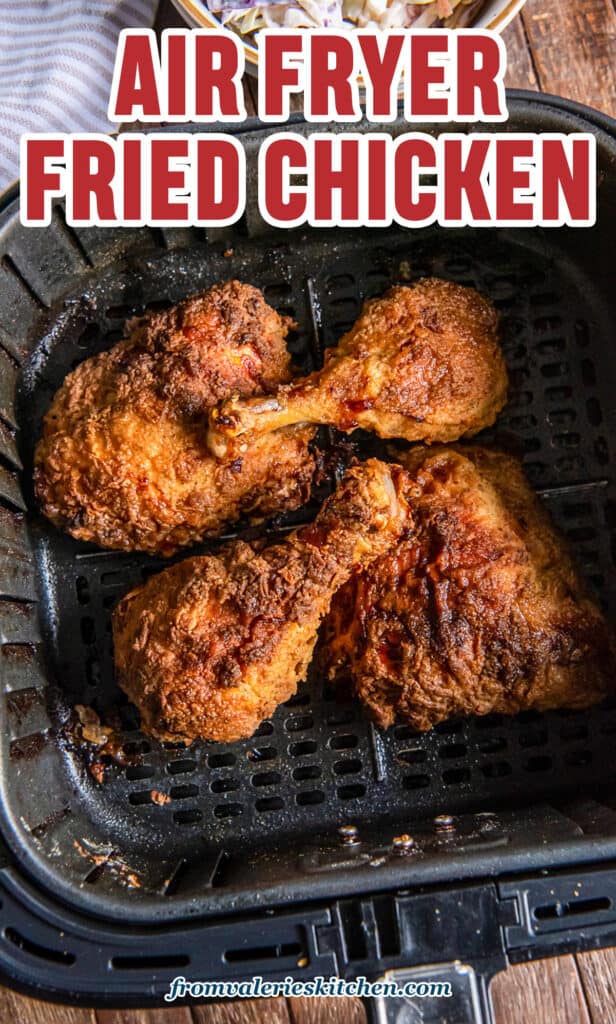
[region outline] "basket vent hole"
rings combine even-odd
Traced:
[[[79,604],[85,605],[89,603],[90,599],[89,581],[86,577],[78,576],[75,583],[77,597]]]
[[[354,287],[355,282],[353,276],[349,274],[338,274],[328,278],[325,284],[326,291],[331,294],[336,291]]]
[[[362,763],[360,759],[356,758],[349,758],[338,761],[334,764],[334,772],[339,775],[356,774],[362,770]]]
[[[563,725],[560,729],[560,735],[562,739],[568,741],[585,739],[588,735],[588,728],[586,725],[579,723],[571,723]]]
[[[305,740],[294,743],[289,746],[289,754],[293,757],[298,757],[310,755],[316,752],[318,748],[318,746],[316,742],[312,740]]]
[[[187,808],[175,812],[173,816],[173,821],[179,825],[190,825],[199,823],[202,819],[203,816],[201,810],[197,808]]]
[[[539,772],[549,770],[552,766],[552,759],[546,755],[537,755],[528,759],[524,766],[525,770],[531,772]]]
[[[320,778],[322,773],[322,768],[318,765],[306,765],[296,768],[293,772],[293,779],[297,781],[302,781]]]
[[[277,959],[289,957],[298,957],[304,953],[302,946],[299,942],[290,942],[275,946],[246,947],[228,950],[223,955],[224,960],[229,963],[248,962],[255,960],[260,960]]]
[[[550,427],[557,429],[563,429],[568,427],[575,423],[577,416],[575,410],[571,409],[557,409],[549,413],[547,417],[547,421]]]
[[[538,307],[545,306],[556,305],[560,300],[559,296],[553,292],[544,292],[542,293],[538,293],[531,295],[530,299],[531,305]]]
[[[124,743],[123,752],[128,756],[134,756],[143,755],[149,753],[151,749],[149,742],[144,739],[134,740]]]
[[[535,319],[533,325],[535,332],[541,334],[546,333],[549,331],[558,330],[562,325],[562,318],[557,315],[545,315]]]
[[[226,804],[220,804],[215,807],[214,812],[215,817],[221,819],[240,816],[243,811],[243,805],[238,803],[230,803]]]
[[[541,374],[547,379],[562,377],[568,374],[569,368],[567,362],[555,362],[553,363],[544,364],[541,368]]]
[[[399,763],[412,765],[422,763],[427,759],[427,753],[422,747],[416,747],[414,748],[410,748],[400,751],[396,755],[396,759]]]
[[[358,303],[356,297],[342,296],[340,297],[331,299],[328,304],[330,309],[343,316],[354,316],[356,312]]]
[[[325,794],[320,790],[313,790],[301,792],[296,796],[296,803],[301,806],[317,805],[323,802],[325,798]]]
[[[406,741],[416,737],[417,733],[405,725],[393,726],[392,732],[395,739],[399,741]]]
[[[583,749],[581,750],[572,751],[566,754],[564,759],[567,766],[576,767],[589,765],[593,759],[591,750]]]
[[[194,771],[197,767],[197,762],[191,759],[177,759],[179,760],[172,761],[167,764],[167,773],[174,775],[188,773]]]
[[[478,746],[480,753],[485,754],[494,754],[506,748],[507,744],[507,740],[503,737],[491,737],[487,739],[479,741]]]
[[[234,766],[236,763],[236,759],[235,755],[229,752],[219,754],[211,754],[208,758],[208,763],[209,767],[214,769]]]
[[[282,300],[292,295],[292,285],[287,281],[278,281],[267,285],[263,289],[263,293],[267,301],[270,303]]]
[[[19,931],[12,927],[7,927],[4,932],[5,937],[18,948],[32,956],[52,962],[69,966],[75,963],[76,959],[75,955],[69,952],[49,948],[40,945],[23,936]]]
[[[449,721],[438,723],[435,727],[434,731],[440,735],[454,735],[461,731],[463,727],[463,721],[459,719],[453,719]]]
[[[256,737],[260,737],[272,735],[274,728],[271,722],[267,721],[263,721],[253,735]]]
[[[569,401],[573,396],[573,389],[568,386],[564,386],[560,387],[550,387],[545,390],[545,397],[548,402],[559,403]]]
[[[125,320],[135,315],[143,310],[126,304],[118,304],[118,305],[108,307],[105,314],[108,320],[118,319]]]
[[[92,687],[100,686],[102,678],[101,668],[101,664],[99,660],[95,658],[88,658],[86,662],[86,676],[88,684]]]
[[[511,774],[512,768],[508,762],[504,761],[500,761],[487,764],[481,766],[481,770],[484,776],[489,779],[503,778]]]
[[[592,397],[587,400],[586,407],[587,416],[589,421],[592,426],[598,426],[602,423],[603,417],[601,407],[598,400]]]
[[[594,450],[598,463],[603,466],[608,464],[609,460],[609,451],[606,439],[604,437],[600,437],[595,441]]]
[[[448,744],[440,748],[439,749],[439,756],[444,759],[448,759],[459,758],[465,756],[467,749],[466,745],[462,743],[457,743],[453,744]]]
[[[144,780],[153,777],[155,774],[155,768],[149,765],[137,765],[127,767],[126,772],[126,778],[131,781]]]
[[[191,958],[187,955],[178,954],[174,955],[158,955],[132,956],[116,956],[111,959],[111,965],[114,970],[144,970],[150,973],[157,970],[162,970],[166,968],[175,968],[188,966]]]
[[[238,779],[234,778],[221,778],[213,781],[210,788],[213,793],[222,793],[235,791],[240,788],[240,783]]]
[[[276,771],[270,771],[268,772],[264,772],[258,773],[252,776],[252,784],[257,787],[275,785],[280,784],[282,778],[280,773]]]
[[[524,748],[528,748],[538,746],[544,746],[548,738],[547,730],[541,729],[537,729],[535,730],[521,734],[519,738],[520,746]]]
[[[562,508],[562,512],[565,518],[570,519],[586,519],[592,517],[592,506],[586,502],[568,502],[563,504]]]
[[[253,748],[247,752],[247,758],[251,761],[257,763],[276,759],[278,755],[278,752],[276,748],[272,746],[267,747]]]
[[[575,544],[587,543],[596,540],[597,536],[596,530],[592,527],[588,526],[579,526],[566,531],[566,535],[571,542]]]
[[[460,768],[446,770],[443,774],[443,782],[447,785],[459,785],[470,781],[471,777],[471,773],[469,768]]]
[[[284,802],[282,798],[278,796],[267,797],[258,799],[255,804],[256,810],[260,813],[265,813],[282,809],[284,805]]]
[[[355,714],[353,710],[349,709],[337,709],[326,716],[326,724],[334,726],[348,724],[354,720]]]
[[[476,728],[483,730],[501,727],[503,724],[503,716],[498,714],[491,714],[478,718],[475,723]]]
[[[185,784],[187,785],[175,786],[170,789],[169,794],[172,800],[179,800],[197,796],[199,794],[199,790],[198,786],[191,784]]]
[[[312,728],[314,723],[313,717],[310,715],[301,715],[297,716],[294,716],[288,719],[285,724],[286,731],[295,732],[305,731]]]
[[[81,619],[80,626],[82,640],[84,644],[89,645],[95,643],[96,637],[95,620],[89,616]]]
[[[352,734],[343,734],[331,737],[330,744],[331,749],[337,750],[352,749],[358,745],[358,739],[356,735]]]
[[[80,335],[77,343],[80,348],[88,349],[97,342],[100,336],[100,327],[95,323],[90,323]]]
[[[581,363],[581,374],[583,383],[587,386],[596,386],[596,374],[594,365],[590,359],[584,359]]]
[[[288,708],[303,706],[310,704],[310,694],[296,694],[287,701],[285,702],[284,706]]]
[[[428,787],[430,784],[430,776],[426,774],[415,774],[413,775],[405,776],[403,780],[403,785],[405,789],[413,790]]]
[[[130,793],[129,796],[129,801],[133,806],[150,805],[152,802],[151,790],[143,790]]]
[[[612,901],[607,897],[592,898],[563,903],[559,902],[554,903],[537,907],[533,910],[533,916],[538,920],[550,920],[569,916],[594,913],[611,909]]]
[[[337,788],[337,794],[340,800],[346,800],[359,798],[364,796],[366,792],[366,786],[362,783],[354,783]]]
[[[537,353],[541,356],[546,356],[557,355],[565,351],[566,347],[565,339],[560,337],[541,342],[536,347]]]

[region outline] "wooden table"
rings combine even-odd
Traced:
[[[504,36],[509,54],[508,86],[539,90],[578,100],[616,117],[616,0],[529,0],[522,14],[508,28]],[[497,1024],[616,1024],[616,949],[538,962],[511,968],[496,978],[491,986]],[[366,1018],[361,1004],[353,1000],[267,1000],[209,1007],[167,1008],[158,1010],[100,1011],[55,1006],[26,998],[0,988],[0,1020],[23,1024],[267,1024],[363,1024]],[[183,24],[168,0],[162,1],[157,21],[159,27]],[[247,111],[254,112],[254,81],[247,79],[245,88]]]

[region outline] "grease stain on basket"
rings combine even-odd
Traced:
[[[105,844],[100,844],[88,839],[84,838],[80,841],[73,840],[73,846],[82,857],[90,862],[92,866],[90,871],[86,875],[83,881],[91,883],[97,880],[105,870],[112,872],[118,880],[128,888],[140,888],[141,884],[138,874],[127,864],[117,850]]]

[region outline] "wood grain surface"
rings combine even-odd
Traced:
[[[616,0],[528,0],[524,9],[504,33],[509,59],[507,85],[515,88],[538,89],[586,103],[616,117]],[[565,957],[512,967],[494,980],[492,988],[496,1024],[616,1024],[616,949]],[[79,1009],[51,1005],[17,995],[9,990],[0,989],[0,1022],[19,1024],[365,1024],[364,1007],[356,1000],[303,999],[251,1001],[202,1007],[123,1011]],[[163,0],[157,20],[158,27],[183,24],[168,0]],[[247,79],[245,89],[247,110],[254,113],[255,82]]]

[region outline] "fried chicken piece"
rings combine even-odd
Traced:
[[[314,428],[289,428],[274,436],[257,437],[237,459],[221,463],[211,456],[206,443],[208,411],[232,392],[250,395],[269,390],[291,378],[285,338],[292,321],[275,313],[255,287],[232,282],[218,285],[167,310],[129,323],[130,337],[82,363],[68,377],[52,401],[35,454],[35,489],[42,511],[52,522],[78,539],[117,549],[139,550],[168,555],[181,546],[198,541],[244,516],[264,517],[298,507],[307,499],[315,464],[308,447]]]
[[[455,715],[514,714],[526,709],[584,708],[602,699],[614,686],[616,662],[614,640],[604,617],[586,593],[562,540],[557,536],[543,507],[528,485],[519,462],[509,456],[479,448],[439,448],[433,451],[420,446],[401,459],[414,481],[406,494],[415,526],[394,548],[344,586],[334,599],[326,624],[323,656],[331,676],[348,673],[363,704],[382,728],[399,721],[421,731]]]
[[[279,543],[260,549],[241,541],[231,542],[215,555],[189,558],[167,569],[122,599],[112,617],[118,682],[140,710],[143,729],[165,740],[191,741],[196,738],[228,742],[252,735],[260,722],[292,695],[307,672],[322,617],[327,613],[333,593],[348,579],[353,570],[366,566],[395,542],[407,524],[407,507],[400,494],[408,486],[403,469],[373,460],[349,469],[338,488],[326,502],[314,523],[289,534]]]
[[[209,442],[212,452],[222,458],[240,450],[243,443],[272,430],[298,423],[325,423],[347,433],[359,427],[385,437],[430,442],[455,440],[492,424],[507,398],[507,372],[497,338],[497,314],[491,303],[472,289],[439,279],[422,279],[410,287],[393,287],[381,298],[368,301],[354,326],[333,349],[327,350],[323,369],[279,388],[271,397],[244,399],[234,395],[211,412]]]

